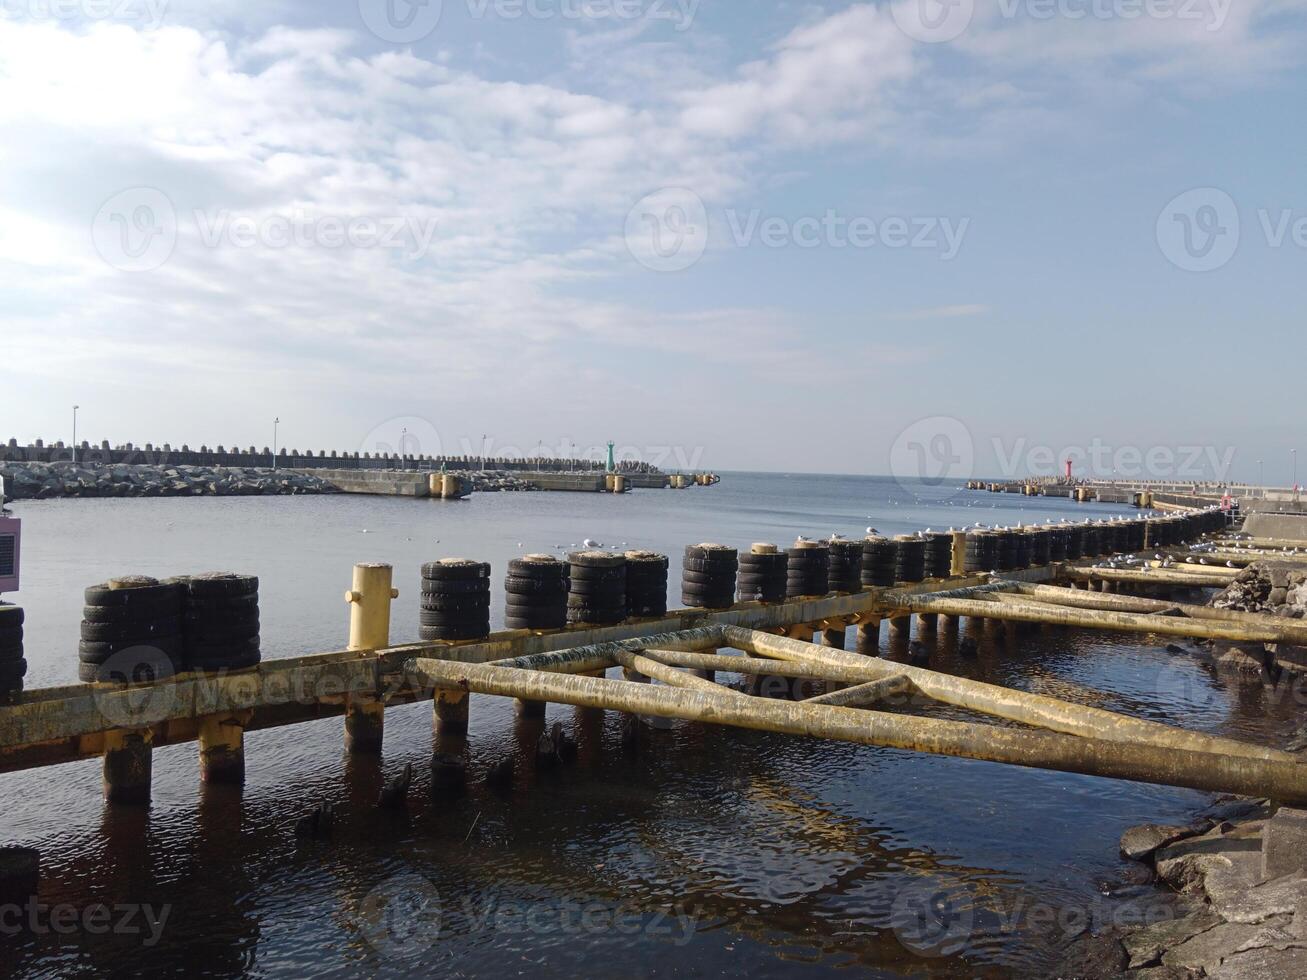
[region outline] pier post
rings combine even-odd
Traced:
[[[114,804],[148,804],[151,796],[152,754],[152,731],[117,730],[105,734],[103,769],[104,800]]]
[[[905,644],[909,641],[911,630],[911,614],[893,616],[889,621],[888,638],[890,644]]]
[[[400,594],[392,585],[393,566],[382,563],[361,563],[354,566],[352,588],[344,597],[351,607],[349,642],[349,650],[356,651],[383,649],[389,645],[390,609],[392,600]],[[377,754],[381,752],[384,728],[384,703],[375,695],[351,694],[346,703],[345,734],[346,750],[353,753]]]
[[[867,620],[857,626],[856,652],[868,656],[878,656],[880,645],[880,618]]]
[[[842,650],[845,649],[846,637],[846,626],[841,626],[837,628],[824,628],[822,631],[821,646]]]
[[[919,632],[922,634],[932,634],[936,633],[938,623],[936,614],[919,614],[918,621]]]
[[[469,695],[463,689],[439,687],[435,692],[433,712],[433,724],[435,733],[439,735],[466,735],[469,724]]]
[[[245,780],[245,765],[243,741],[244,726],[248,721],[248,713],[233,715],[212,715],[200,719],[198,738],[200,753],[201,778],[205,783],[241,785]]]

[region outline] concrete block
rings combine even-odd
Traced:
[[[1262,835],[1262,879],[1267,880],[1288,874],[1307,871],[1307,810],[1282,807],[1264,825]]]

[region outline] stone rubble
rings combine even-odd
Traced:
[[[1151,867],[1159,882],[1179,894],[1174,916],[1139,927],[1110,930],[1079,942],[1063,962],[1059,977],[1127,977],[1133,980],[1182,980],[1205,977],[1233,980],[1307,976],[1307,853],[1301,854],[1296,869],[1278,875],[1287,865],[1273,866],[1267,878],[1263,852],[1295,842],[1307,813],[1279,807],[1268,801],[1232,799],[1205,809],[1188,827],[1148,825],[1127,829],[1121,840],[1121,855]]]
[[[279,470],[253,468],[132,464],[78,465],[67,460],[53,463],[0,463],[0,477],[4,477],[6,498],[11,500],[98,497],[237,496],[335,493],[337,488],[323,479]]]

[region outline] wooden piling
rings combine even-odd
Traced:
[[[205,783],[240,785],[245,782],[245,761],[243,741],[244,727],[250,717],[248,712],[224,715],[210,715],[200,720],[198,736],[200,759],[201,778]]]
[[[457,688],[439,687],[435,692],[433,715],[434,732],[439,735],[466,735],[469,724],[469,697],[466,691]]]
[[[149,804],[151,794],[152,760],[152,732],[148,730],[119,730],[106,732],[104,739],[103,778],[104,799],[109,803],[139,805]]]
[[[857,628],[857,634],[856,649],[858,653],[869,656],[878,656],[880,646],[880,618],[869,618],[862,621]]]

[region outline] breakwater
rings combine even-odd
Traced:
[[[405,454],[377,451],[304,450],[283,447],[274,452],[270,447],[206,446],[193,449],[186,443],[177,448],[168,443],[136,445],[130,442],[112,447],[107,440],[95,445],[83,440],[76,449],[76,461],[82,464],[112,464],[262,468],[327,469],[394,469],[424,471],[568,473],[605,473],[605,462],[582,458],[513,457]],[[74,449],[60,440],[49,444],[40,439],[23,446],[13,437],[0,446],[0,462],[31,463],[72,462]],[[616,461],[616,472],[628,475],[661,475],[661,469],[643,461]]]
[[[333,484],[317,476],[280,470],[217,466],[122,464],[87,466],[65,462],[26,464],[7,462],[0,464],[0,477],[4,478],[6,498],[14,500],[62,498],[296,495],[334,493],[338,490]]]

